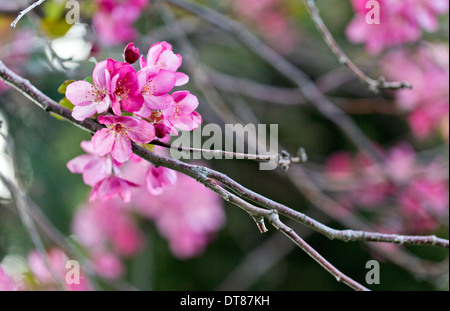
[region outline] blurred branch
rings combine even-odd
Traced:
[[[9,179],[0,172],[0,180],[10,192],[16,206],[21,221],[28,233],[37,251],[40,255],[46,268],[61,287],[61,289],[65,289],[64,282],[61,277],[56,271],[54,267],[50,264],[50,260],[47,253],[43,242],[40,236],[33,220],[27,203],[26,196],[20,184],[17,174],[16,165],[14,159],[15,159],[11,140],[1,133],[1,137],[6,141],[7,154],[11,157],[13,164],[15,183]],[[3,64],[0,60],[0,66]]]
[[[45,0],[39,0],[33,3],[33,4],[29,6],[18,14],[17,18],[11,23],[10,27],[13,29],[15,28],[17,24],[24,15],[25,17],[25,15],[36,7],[42,4]]]
[[[388,82],[382,77],[376,80],[369,77],[353,63],[338,44],[321,18],[319,10],[314,0],[304,0],[309,12],[316,27],[319,31],[328,46],[337,57],[340,63],[348,67],[359,80],[368,87],[369,90],[377,93],[381,90],[386,89],[397,90],[406,88],[411,89],[412,85],[407,82]]]
[[[243,95],[255,99],[276,104],[289,106],[294,105],[303,105],[307,103],[298,89],[279,87],[261,83],[248,79],[229,75],[216,71],[212,69],[208,69],[208,76],[215,87],[223,91]],[[368,114],[379,113],[391,115],[398,115],[402,113],[390,102],[384,99],[377,98],[357,99],[332,97],[332,100],[342,109],[347,113],[352,114]],[[334,88],[334,85],[327,85],[328,79],[324,78],[323,83],[317,83],[320,90],[325,93],[331,88]]]

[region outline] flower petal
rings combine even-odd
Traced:
[[[105,128],[96,132],[94,136],[92,138],[92,143],[95,151],[97,155],[102,156],[104,156],[112,151],[114,144],[115,140],[114,138],[114,134],[112,130]]]

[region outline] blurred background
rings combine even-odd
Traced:
[[[140,0],[79,0],[79,23],[69,24],[66,17],[77,5],[66,7],[70,1],[48,0],[21,19],[13,31],[9,25],[28,3],[0,0],[0,60],[57,102],[65,97],[57,89],[66,80],[81,80],[93,74],[94,62],[110,58],[123,61],[122,53],[127,42],[133,42],[145,57],[150,45],[167,40],[184,59],[180,70],[190,76],[190,82],[182,87],[198,97],[203,124],[278,124],[278,141],[281,148],[293,154],[302,146],[310,157],[307,163],[295,165],[288,170],[260,171],[258,163],[242,160],[209,160],[201,163],[225,174],[252,190],[310,216],[333,228],[416,235],[434,235],[448,239],[448,1],[405,1],[403,7],[390,0],[382,0],[380,25],[365,24],[365,1],[316,0],[324,21],[343,50],[369,77],[411,82],[413,90],[371,92],[345,67],[340,64],[315,27],[303,1],[279,0],[152,1]],[[152,213],[144,206],[114,207],[123,203],[111,202],[111,209],[87,203],[92,189],[83,183],[81,175],[71,173],[66,166],[67,162],[84,153],[79,144],[91,138],[89,134],[70,124],[47,114],[18,92],[0,82],[0,173],[25,195],[25,202],[34,218],[38,234],[54,266],[61,256],[80,260],[92,268],[85,272],[90,288],[101,290],[348,290],[289,240],[271,226],[268,233],[260,234],[254,222],[246,213],[184,177],[178,175],[178,184],[161,196],[147,197]],[[299,224],[283,219],[315,249],[345,274],[374,290],[448,290],[448,249],[331,240]],[[36,246],[21,219],[17,198],[7,185],[0,183],[0,261],[4,276],[17,289],[53,289],[55,281],[44,277],[42,258],[36,255]],[[328,106],[321,108],[303,95],[290,78],[280,72],[277,64],[267,62],[235,34],[207,21],[215,11],[227,21],[235,20],[245,29],[310,78],[324,95]],[[374,258],[381,264],[380,285],[366,285],[366,262]],[[383,157],[384,167],[378,167],[364,141]],[[363,144],[347,134],[348,126],[363,133]],[[94,251],[98,241],[104,248],[100,255]],[[212,18],[226,28],[222,19]]]

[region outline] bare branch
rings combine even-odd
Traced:
[[[45,0],[38,0],[28,7],[19,13],[16,19],[11,23],[10,27],[13,29],[14,29],[21,18],[36,7],[42,4]]]
[[[325,24],[322,18],[321,18],[319,10],[314,0],[304,0],[309,12],[316,27],[319,31],[328,46],[337,57],[340,63],[348,67],[359,80],[368,87],[369,90],[377,93],[381,90],[386,89],[397,90],[406,88],[411,89],[412,85],[407,82],[388,82],[382,77],[376,80],[369,77],[353,63],[338,44]]]
[[[292,164],[303,163],[307,162],[307,156],[306,152],[303,148],[299,148],[298,152],[296,156],[291,156],[288,152],[283,150],[280,154],[269,155],[253,154],[240,153],[221,150],[214,150],[194,148],[187,147],[181,146],[172,146],[171,144],[155,140],[150,143],[151,144],[175,150],[182,152],[187,152],[193,154],[198,153],[202,154],[206,154],[219,157],[220,158],[230,158],[239,159],[252,160],[260,162],[275,162],[282,168],[287,171]]]

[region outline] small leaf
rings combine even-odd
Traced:
[[[59,101],[59,104],[64,107],[70,110],[73,110],[74,106],[65,96],[64,98]]]
[[[155,146],[150,144],[142,144],[142,148],[143,147],[151,152],[155,152]]]
[[[72,83],[76,81],[74,80],[67,80],[58,88],[58,92],[62,94],[65,94],[67,86]]]
[[[83,80],[92,84],[94,84],[93,81],[93,80],[92,76],[89,76],[87,77]]]

